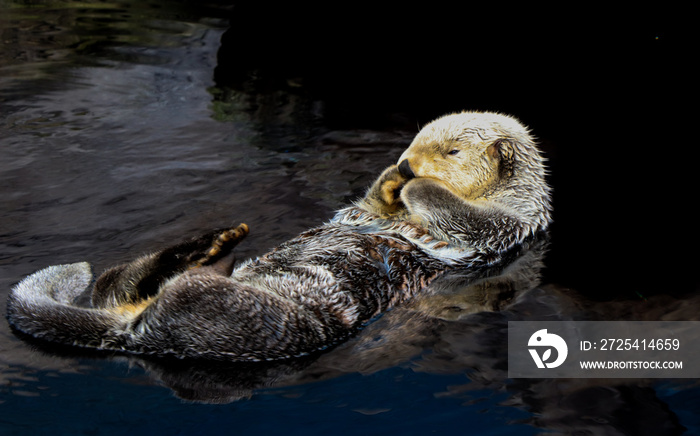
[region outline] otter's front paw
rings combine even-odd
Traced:
[[[403,176],[396,165],[392,165],[383,172],[373,186],[368,194],[367,199],[376,209],[376,212],[380,215],[394,215],[400,212],[403,208],[400,196],[401,191],[408,180],[407,178]]]
[[[408,179],[401,174],[397,165],[392,165],[386,169],[372,185],[365,196],[358,204],[367,211],[383,218],[387,218],[394,217],[404,212],[405,208],[400,198],[400,193]]]
[[[432,216],[433,212],[438,209],[449,209],[461,205],[465,202],[451,192],[448,186],[442,182],[434,179],[422,178],[416,178],[409,181],[401,191],[401,200],[407,209],[413,214]]]
[[[396,178],[385,181],[381,186],[380,191],[380,196],[382,201],[388,206],[396,206],[400,201],[400,194],[401,190],[406,183],[405,179]]]

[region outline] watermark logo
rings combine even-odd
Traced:
[[[536,347],[528,349],[538,368],[557,368],[564,362],[568,354],[568,348],[566,342],[559,336],[555,334],[547,332],[547,329],[541,329],[532,334],[528,342],[528,347]],[[552,349],[556,350],[556,357],[553,361],[549,361],[552,357]],[[542,355],[539,354],[538,349],[542,349]]]
[[[527,378],[695,378],[700,379],[700,337],[700,321],[508,321],[508,378]]]

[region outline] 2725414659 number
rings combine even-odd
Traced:
[[[677,351],[680,347],[680,341],[678,338],[670,339],[629,339],[609,338],[600,340],[600,350],[613,351],[645,350],[668,351]]]

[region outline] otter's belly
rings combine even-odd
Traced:
[[[332,223],[304,233],[267,254],[240,266],[232,274],[231,278],[237,282],[290,299],[312,310],[330,313],[337,317],[346,325],[355,325],[366,321],[395,304],[413,295],[435,275],[437,265],[411,243],[394,235],[372,232],[367,228]]]

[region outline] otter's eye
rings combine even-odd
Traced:
[[[459,150],[457,149],[453,149],[448,152],[448,155],[455,155],[459,153]]]

